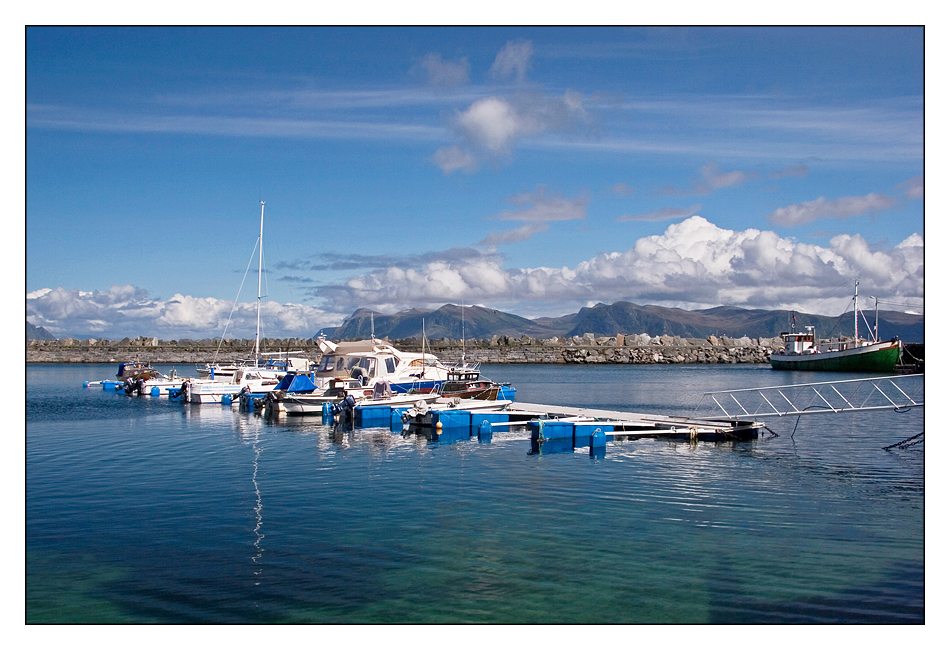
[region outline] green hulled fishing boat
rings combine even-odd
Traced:
[[[831,371],[854,372],[892,372],[901,357],[902,342],[896,338],[889,341],[879,341],[876,335],[878,326],[874,325],[874,340],[859,338],[858,331],[857,289],[859,283],[855,281],[854,308],[854,337],[822,341],[818,336],[813,326],[806,327],[806,332],[789,333],[785,332],[781,334],[784,344],[783,352],[772,353],[770,360],[772,368],[778,370]]]

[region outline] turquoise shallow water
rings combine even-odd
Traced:
[[[84,380],[110,378],[114,366],[28,366],[27,417],[27,621],[34,622],[565,623],[921,623],[924,610],[924,445],[884,452],[882,447],[923,431],[923,409],[769,421],[777,436],[746,443],[714,444],[649,440],[609,445],[605,459],[594,460],[585,452],[532,455],[526,431],[443,445],[386,429],[338,430],[307,417],[275,421],[216,405],[184,405],[157,398],[131,398],[81,386]],[[516,385],[520,400],[686,415],[704,391],[849,378],[775,372],[764,366],[489,366],[484,374]]]

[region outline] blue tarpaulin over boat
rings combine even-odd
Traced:
[[[303,393],[311,393],[317,388],[308,374],[303,374],[289,373],[283,377],[279,384],[273,390],[280,390],[288,392]]]

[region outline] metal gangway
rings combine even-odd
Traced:
[[[855,412],[887,409],[899,411],[924,405],[923,391],[924,387],[923,374],[915,374],[778,386],[709,392],[704,393],[694,410],[693,417],[700,417],[704,409],[733,418],[742,417],[769,417],[798,416],[808,414]]]

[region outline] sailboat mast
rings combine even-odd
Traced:
[[[858,319],[857,308],[858,286],[859,282],[855,279],[855,289],[853,301],[854,301],[854,305],[853,309],[854,315],[854,335],[855,343],[859,342],[858,341]]]
[[[265,203],[262,199],[261,204],[260,233],[259,236],[259,266],[258,281],[257,304],[257,327],[255,343],[255,365],[259,365],[260,353],[260,336],[261,314],[261,287],[262,265],[263,233],[264,205]]]

